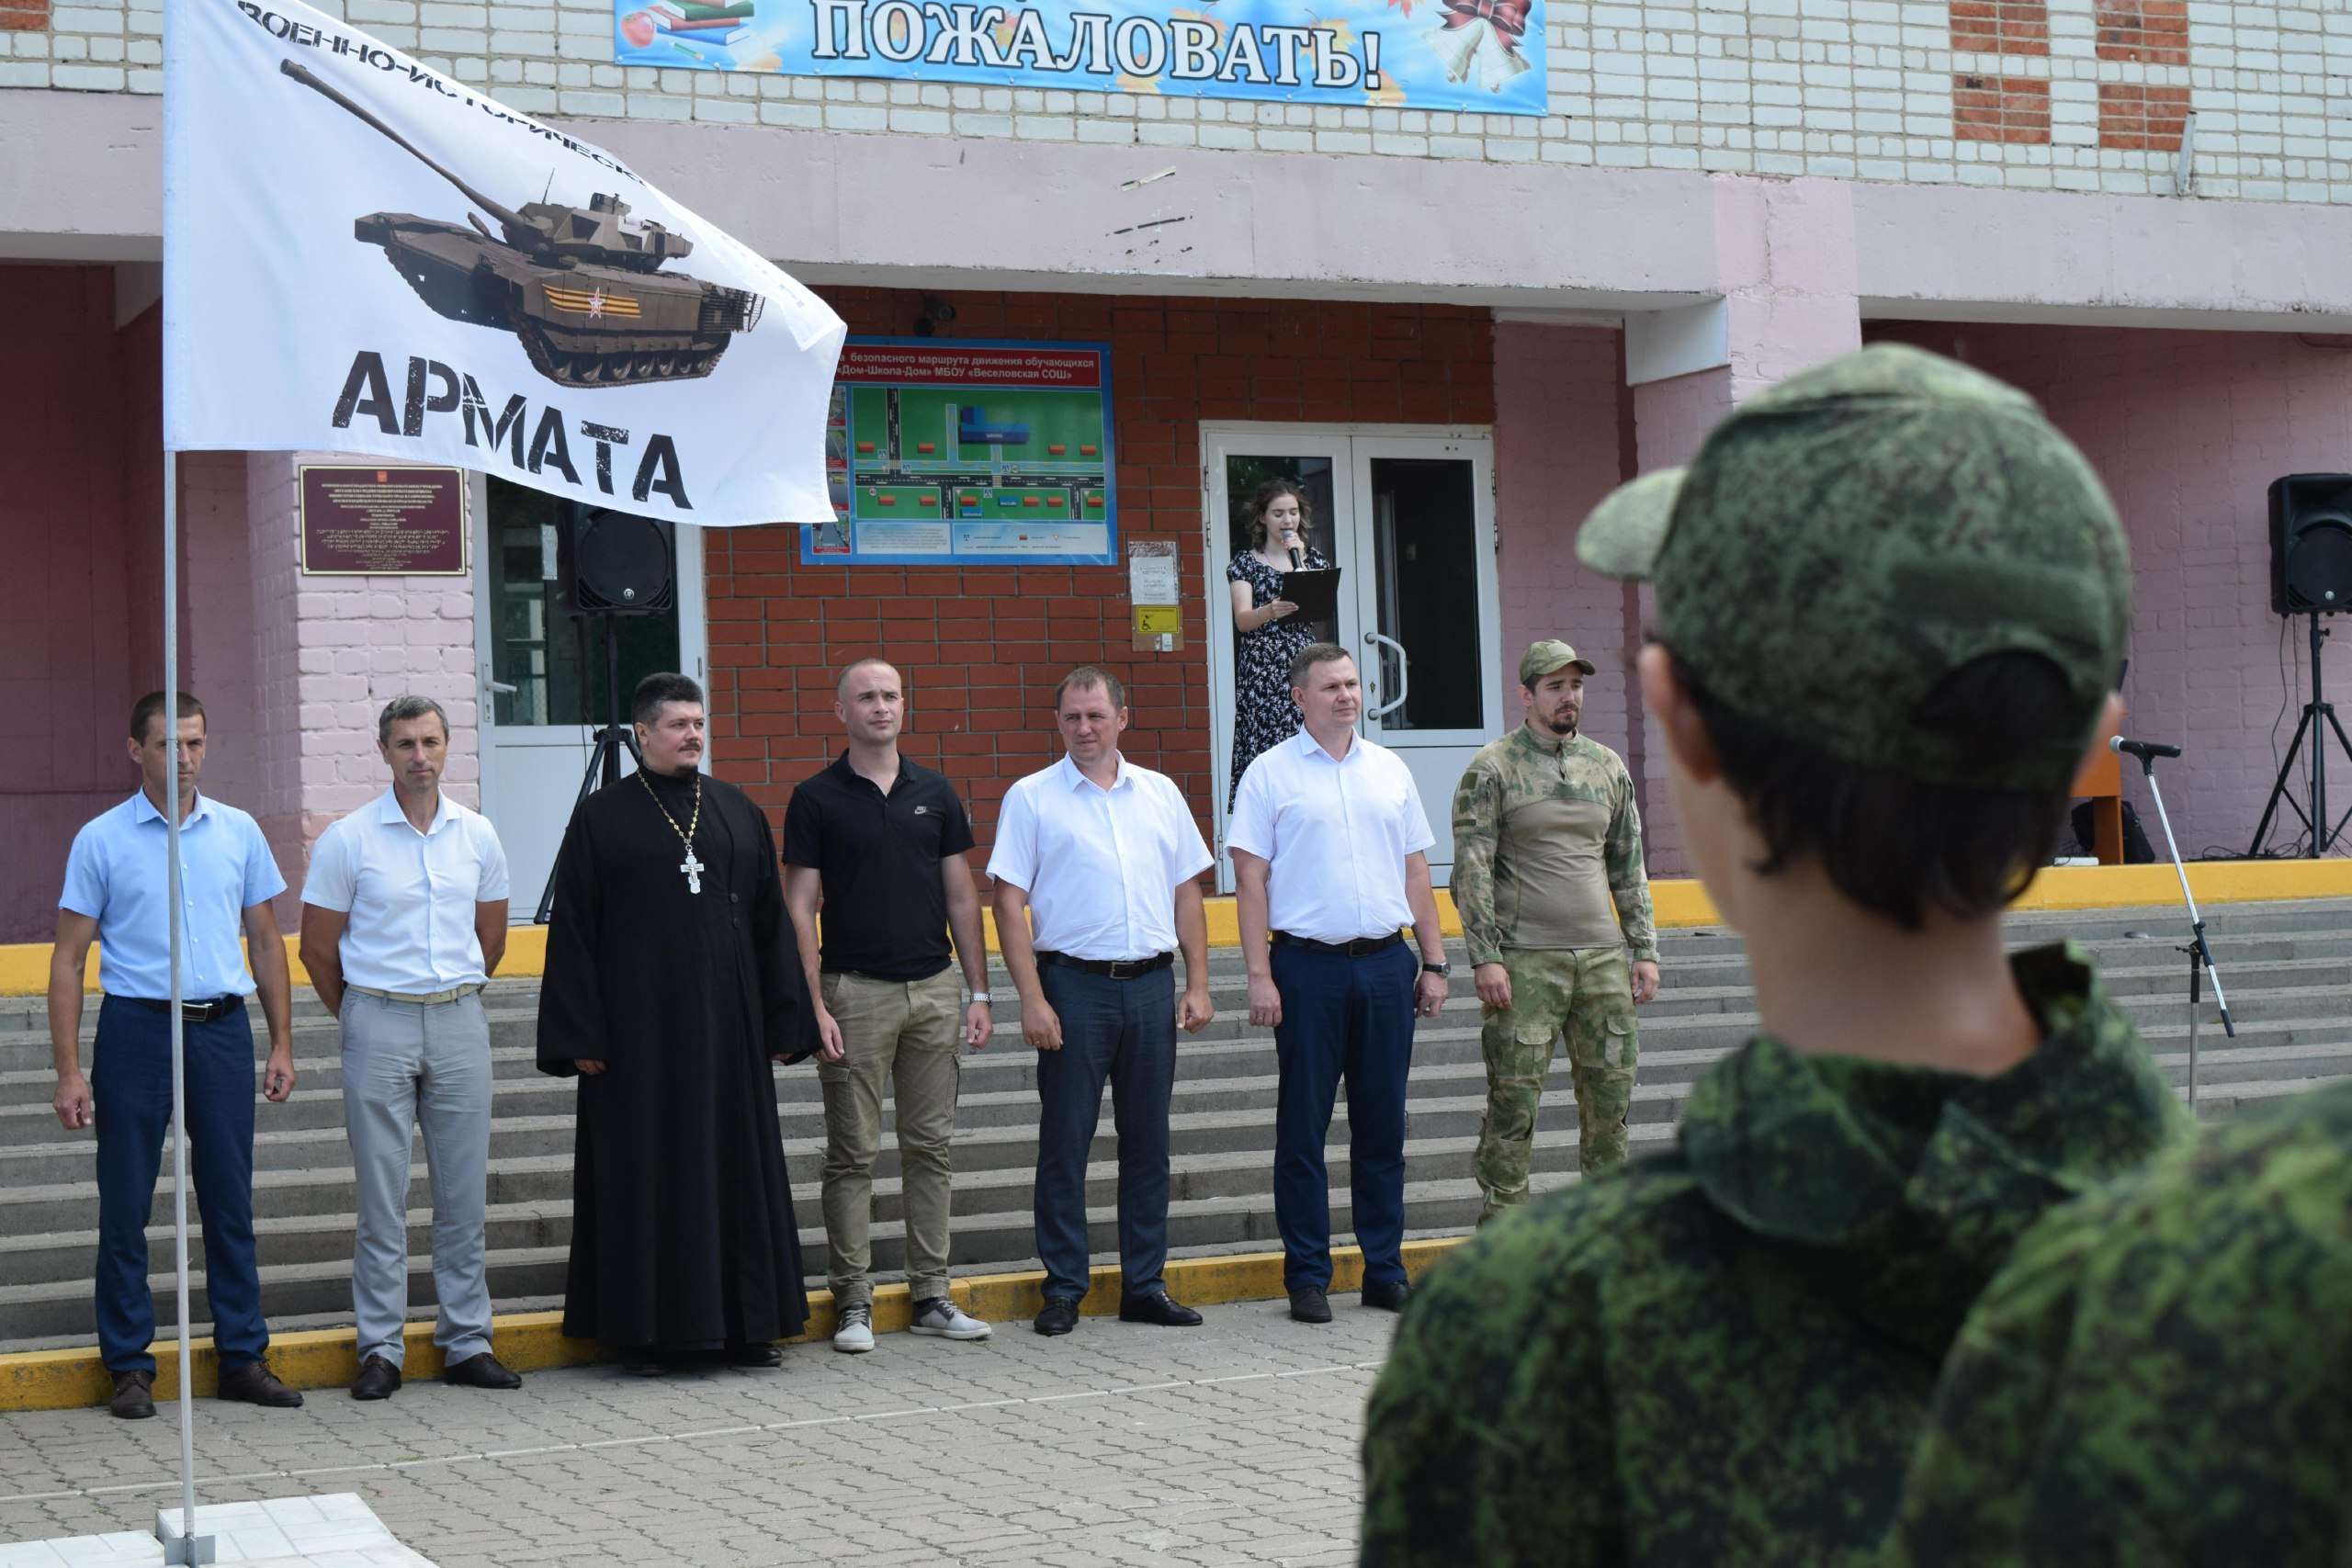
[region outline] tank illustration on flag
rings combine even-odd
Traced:
[[[424,303],[443,318],[513,333],[539,373],[560,385],[589,389],[705,378],[712,373],[735,334],[754,329],[764,303],[759,294],[661,269],[692,253],[693,243],[651,220],[634,220],[618,195],[594,194],[584,208],[536,200],[511,210],[429,158],[375,115],[301,65],[287,60],[279,70],[347,110],[441,175],[499,225],[497,235],[469,211],[465,225],[406,213],[376,211],[355,220],[354,238],[378,247]]]

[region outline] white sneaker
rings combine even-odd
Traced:
[[[964,1314],[951,1300],[942,1297],[914,1303],[914,1317],[909,1330],[915,1335],[944,1337],[954,1340],[980,1340],[991,1337],[992,1325]]]
[[[843,1308],[840,1314],[831,1345],[836,1351],[855,1354],[866,1353],[874,1350],[875,1343],[870,1306],[858,1305]]]

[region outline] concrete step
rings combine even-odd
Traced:
[[[2222,1037],[2207,999],[2200,1042],[2200,1114],[2209,1118],[2352,1075],[2352,900],[2222,906],[2207,915],[2241,1030],[2235,1042]],[[87,1341],[96,1197],[90,1138],[60,1131],[46,1106],[52,1082],[41,998],[0,998],[0,1347]],[[1180,1044],[1174,1115],[1171,1235],[1179,1251],[1276,1246],[1270,1193],[1275,1078],[1270,1032],[1249,1026],[1240,954],[1214,953],[1210,974],[1218,1022]],[[347,1323],[351,1195],[335,1027],[307,991],[299,996],[295,1045],[301,1082],[288,1105],[257,1107],[255,1202],[268,1309],[276,1325]],[[490,993],[496,1089],[490,1185],[492,1291],[503,1311],[548,1304],[560,1292],[571,1212],[573,1085],[535,1072],[537,980],[507,979]],[[1035,1055],[1019,1042],[1017,1001],[997,974],[999,1043],[964,1060],[954,1202],[956,1266],[1001,1269],[1028,1263],[1035,1114]],[[1642,1012],[1643,1059],[1632,1127],[1638,1148],[1668,1140],[1692,1082],[1756,1028],[1744,950],[1718,927],[1665,932],[1662,996]],[[1449,1007],[1419,1031],[1408,1101],[1408,1231],[1442,1235],[1470,1224],[1478,1202],[1466,1173],[1485,1104],[1478,1008],[1459,943]],[[2184,912],[2163,908],[2026,915],[2010,923],[2013,946],[2068,938],[2085,943],[2172,1082],[2186,1083]],[[779,1126],[812,1273],[824,1267],[818,1187],[824,1135],[816,1075],[803,1066],[778,1070]],[[1576,1179],[1577,1122],[1564,1062],[1549,1082],[1533,1155],[1538,1188]],[[875,1183],[876,1269],[886,1274],[903,1266],[899,1165],[887,1123]],[[1094,1247],[1114,1249],[1115,1145],[1107,1114],[1091,1151],[1088,1182]],[[429,1306],[429,1190],[420,1147],[410,1195],[413,1301]],[[1345,1101],[1329,1147],[1337,1231],[1347,1227]],[[168,1257],[169,1192],[159,1194],[150,1238],[157,1258]]]

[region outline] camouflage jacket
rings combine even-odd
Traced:
[[[2186,1126],[2165,1084],[2077,950],[2053,946],[2017,956],[2013,969],[2047,1035],[2034,1056],[1992,1079],[1850,1057],[1806,1056],[1763,1034],[1713,1067],[1695,1087],[1674,1148],[1540,1198],[1481,1230],[1418,1289],[1367,1408],[1363,1561],[1368,1564],[1836,1564],[1866,1562],[1883,1541],[1939,1366],[1967,1310],[2021,1233],[2052,1204],[2142,1162]]]
[[[1506,817],[1515,807],[1554,796],[1603,804],[1611,813],[1600,853],[1610,896],[1633,961],[1657,961],[1657,946],[1643,852],[1639,814],[1631,775],[1616,752],[1580,734],[1560,743],[1541,739],[1524,725],[1478,750],[1459,783],[1453,805],[1453,866],[1450,884],[1473,964],[1500,961],[1502,948],[1517,946],[1515,868],[1498,852]]]
[[[2257,1564],[2277,1568],[2352,1564],[2352,1084],[2263,1108],[2176,1151],[2140,1173],[2052,1213],[2023,1239],[1963,1328],[1939,1382],[1903,1504],[1891,1559],[1901,1564]]]

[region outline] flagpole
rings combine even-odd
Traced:
[[[179,730],[180,658],[177,453],[171,444],[175,378],[170,362],[177,354],[171,280],[180,167],[172,134],[175,106],[168,88],[173,73],[169,69],[180,29],[173,24],[176,0],[165,0],[159,21],[167,69],[164,105],[164,257],[165,276],[162,347],[164,358],[163,616],[164,713],[172,758],[170,802],[166,811],[168,970],[174,1168],[175,1253],[182,1513],[178,1538],[163,1541],[165,1564],[194,1564],[212,1561],[212,1542],[197,1536],[195,1477],[193,1369],[188,1255],[183,939],[185,919]]]
[[[175,1247],[177,1316],[182,1518],[179,1540],[164,1542],[167,1563],[197,1563],[193,1427],[193,1391],[187,1223],[187,1139],[186,1122],[184,983],[182,954],[184,897],[182,884],[179,689],[176,453],[165,448],[164,468],[164,618],[165,714],[173,760],[173,785],[167,815],[167,888],[169,942],[169,1000],[173,1108]]]

